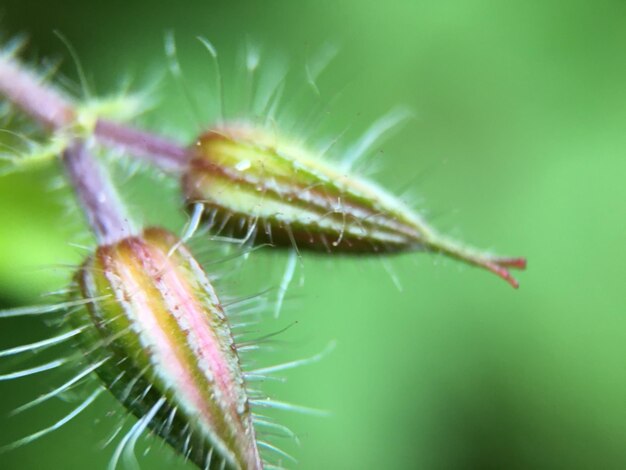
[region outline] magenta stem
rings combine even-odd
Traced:
[[[65,127],[73,121],[75,116],[74,108],[70,100],[53,88],[46,85],[36,76],[6,55],[0,55],[0,93],[5,95],[11,102],[46,127],[53,129]]]
[[[128,127],[124,125],[103,119],[99,119],[96,124],[94,132],[96,138],[103,144],[120,148],[138,157],[145,158],[165,170],[172,171],[181,170],[186,164],[189,157],[189,153],[187,149],[174,142],[160,136],[147,132]]]
[[[0,54],[0,93],[20,109],[45,127],[54,130],[70,126],[76,119],[76,110],[73,102],[53,87],[43,83],[38,77],[9,56]],[[96,123],[93,133],[99,142],[107,146],[119,148],[131,154],[145,159],[167,171],[177,171],[183,169],[189,157],[187,148],[163,137],[104,119],[99,119]]]
[[[133,228],[115,189],[112,185],[107,175],[100,166],[98,162],[89,151],[85,142],[77,139],[72,142],[63,153],[63,162],[67,173],[84,213],[100,244],[109,244],[133,234]]]

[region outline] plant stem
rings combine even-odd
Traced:
[[[75,139],[65,150],[62,158],[66,171],[88,221],[100,244],[110,244],[130,235],[133,233],[132,224],[126,214],[123,206],[114,187],[96,159],[90,153],[84,140]]]
[[[5,54],[0,56],[0,93],[4,94],[12,103],[21,109],[47,128],[56,129],[65,127],[75,119],[75,110],[70,101],[55,89],[42,83],[36,76]]]
[[[103,144],[120,148],[138,157],[146,158],[164,170],[173,171],[181,170],[185,166],[189,153],[186,148],[182,147],[178,144],[162,137],[145,131],[138,130],[115,122],[103,119],[99,119],[96,123],[94,130],[94,136]]]
[[[8,100],[43,126],[51,130],[69,129],[77,119],[78,111],[71,99],[52,86],[41,82],[38,77],[8,55],[0,53],[0,91]],[[167,171],[178,171],[184,167],[189,156],[187,148],[164,137],[104,119],[98,119],[92,131],[97,140],[104,145],[120,148],[138,157],[143,158]]]

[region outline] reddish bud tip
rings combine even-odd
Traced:
[[[485,260],[484,262],[477,260],[477,265],[484,267],[509,283],[513,287],[517,289],[519,286],[519,282],[512,276],[507,268],[512,268],[521,270],[525,269],[527,263],[525,258],[503,258],[497,257],[489,260]]]
[[[504,266],[518,269],[522,270],[526,269],[527,265],[527,260],[524,258],[497,258],[497,264]]]

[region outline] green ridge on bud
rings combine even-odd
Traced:
[[[200,136],[182,180],[183,191],[189,205],[204,204],[204,216],[215,233],[227,232],[255,243],[267,243],[277,246],[291,246],[317,251],[348,253],[370,253],[421,250],[442,254],[491,271],[517,288],[518,284],[506,268],[525,269],[526,261],[522,258],[501,258],[466,247],[439,234],[418,215],[399,200],[373,183],[353,175],[307,151],[303,148],[262,129],[237,125],[212,130]]]
[[[145,230],[141,236],[127,237],[117,242],[102,246],[86,261],[76,276],[83,298],[95,300],[73,316],[73,321],[81,326],[88,325],[82,338],[82,345],[92,363],[102,363],[96,370],[106,387],[131,411],[140,418],[140,423],[162,437],[182,455],[202,468],[259,469],[263,466],[258,452],[252,418],[240,363],[229,325],[219,300],[204,271],[183,245],[170,253],[178,239],[169,232],[154,228]],[[121,455],[116,451],[113,467]]]

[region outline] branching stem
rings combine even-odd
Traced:
[[[109,244],[117,241],[132,234],[133,228],[115,189],[112,185],[107,175],[100,166],[98,162],[90,153],[84,140],[76,139],[65,150],[63,156],[63,162],[67,173],[82,208],[100,244]]]
[[[46,128],[56,131],[69,130],[77,123],[79,112],[71,99],[49,84],[43,83],[37,76],[7,54],[0,54],[0,93],[16,106]],[[123,150],[134,155],[145,159],[167,171],[179,171],[185,166],[189,153],[186,147],[161,136],[104,119],[97,119],[94,126],[90,131],[101,144]]]

